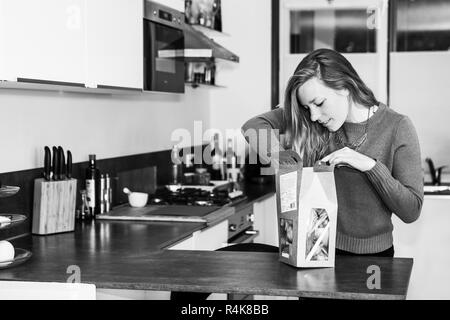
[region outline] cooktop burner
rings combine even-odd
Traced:
[[[203,190],[199,188],[180,188],[175,191],[172,191],[165,187],[156,190],[156,192],[149,200],[149,204],[180,205],[205,206],[221,206],[234,203],[239,200],[246,198],[242,196],[238,198],[230,199],[228,190],[213,190],[212,192]]]

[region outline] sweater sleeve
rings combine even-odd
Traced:
[[[270,155],[271,153],[283,150],[283,148],[280,144],[280,135],[284,134],[286,129],[286,125],[284,112],[284,108],[278,108],[254,117],[244,123],[241,129],[242,133],[249,144],[250,148],[258,153],[263,164],[266,164],[270,162]]]
[[[423,180],[421,162],[420,148],[417,134],[413,125],[409,118],[405,116],[399,123],[393,145],[394,155],[392,173],[389,170],[383,163],[377,161],[375,166],[370,170],[366,172],[367,176],[387,207],[403,221],[406,223],[411,223],[418,219],[422,207],[424,194],[423,187]]]

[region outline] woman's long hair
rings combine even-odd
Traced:
[[[298,89],[307,81],[314,77],[320,79],[327,86],[332,89],[338,90],[345,89],[349,90],[349,97],[353,102],[369,107],[379,104],[372,91],[363,82],[348,60],[342,55],[334,50],[326,49],[317,49],[309,54],[300,62],[291,78],[289,79],[285,93],[285,100],[284,104],[287,123],[286,136],[286,144],[299,154],[303,159],[304,166],[313,166],[315,162],[325,156],[334,135],[317,122],[312,122],[310,118],[310,112],[301,106],[298,95]]]

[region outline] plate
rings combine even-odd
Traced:
[[[2,262],[0,262],[0,269],[5,269],[14,267],[19,265],[27,261],[32,255],[33,254],[29,251],[24,249],[16,248],[15,249],[15,255],[14,260]]]
[[[0,216],[9,218],[12,221],[5,223],[0,223],[0,229],[5,229],[22,222],[28,218],[24,215],[16,214],[4,214],[0,213]]]
[[[4,198],[12,196],[16,194],[20,189],[20,187],[12,186],[1,186],[0,189],[0,198]]]

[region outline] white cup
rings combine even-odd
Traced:
[[[128,198],[130,206],[134,207],[139,208],[146,206],[148,199],[148,193],[136,192],[130,192],[132,193],[128,194]]]

